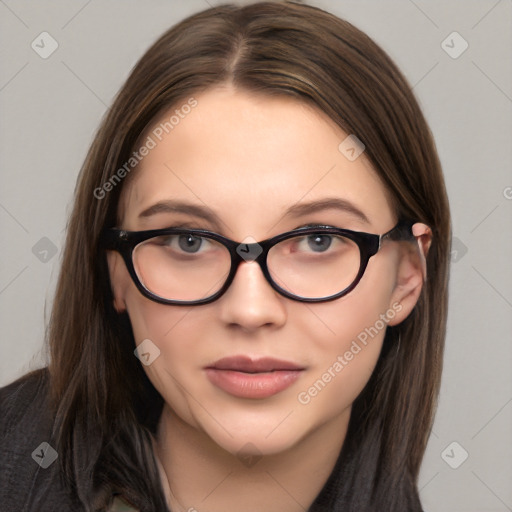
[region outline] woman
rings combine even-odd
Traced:
[[[408,84],[387,55],[360,30],[320,9],[293,3],[258,3],[244,7],[222,5],[189,17],[165,33],[139,61],[108,112],[94,140],[79,177],[48,334],[51,359],[47,369],[35,371],[1,390],[3,475],[2,498],[8,510],[275,511],[421,511],[416,481],[432,423],[439,389],[446,321],[450,226],[448,202],[434,141]]]

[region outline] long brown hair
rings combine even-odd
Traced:
[[[323,511],[421,511],[416,481],[432,423],[439,389],[446,324],[450,223],[449,209],[442,173],[433,138],[409,85],[387,54],[363,33],[349,23],[319,9],[295,3],[267,2],[245,6],[221,5],[191,16],[167,31],[138,62],[104,118],[79,175],[49,328],[51,396],[55,415],[55,442],[64,474],[87,510],[102,510],[110,503],[112,493],[118,493],[143,512],[167,510],[149,437],[154,432],[163,403],[160,394],[152,387],[133,352],[135,345],[128,315],[115,312],[105,255],[98,243],[103,228],[115,226],[123,180],[106,190],[104,185],[130,158],[142,133],[158,115],[211,87],[229,82],[238,89],[274,96],[290,96],[321,109],[348,134],[355,134],[366,146],[365,153],[392,196],[397,217],[413,218],[430,226],[434,237],[427,259],[428,276],[417,304],[408,318],[397,327],[388,327],[378,364],[368,384],[353,405],[348,433],[336,466],[314,506]]]

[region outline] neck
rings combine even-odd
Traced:
[[[184,422],[165,404],[154,442],[154,449],[169,507],[174,512],[224,512],[228,510],[243,510],[247,512],[303,512],[311,506],[332,472],[345,438],[350,414],[350,409],[310,433],[292,448],[277,454],[244,458],[228,452],[215,443],[209,436]]]

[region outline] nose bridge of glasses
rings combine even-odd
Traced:
[[[260,259],[260,255],[264,252],[263,246],[256,242],[245,241],[239,244],[238,244],[235,250],[239,257],[244,261],[250,262],[255,261]]]
[[[239,268],[242,263],[255,263],[259,266],[263,276],[267,282],[272,283],[266,267],[266,258],[269,248],[266,242],[259,243],[250,241],[255,239],[249,237],[240,243],[234,243],[231,248],[232,260],[232,268],[227,283],[231,284],[232,281],[237,273]]]

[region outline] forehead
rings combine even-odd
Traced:
[[[240,226],[250,224],[253,230],[262,229],[281,217],[286,208],[296,204],[325,198],[339,197],[357,205],[375,227],[388,225],[393,219],[388,193],[363,153],[353,161],[339,149],[349,134],[344,133],[327,115],[308,105],[291,98],[266,96],[222,87],[188,98],[160,116],[143,135],[141,142],[151,148],[141,160],[123,191],[121,199],[123,222],[128,229],[140,229],[138,214],[156,202],[171,199],[192,202],[213,209],[235,232]]]

